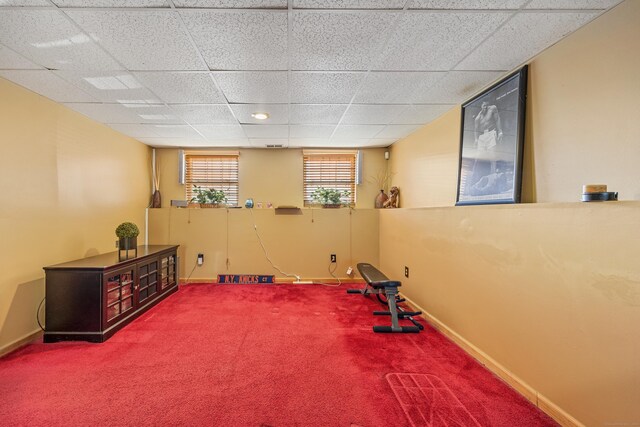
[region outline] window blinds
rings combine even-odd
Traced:
[[[193,191],[194,185],[205,188],[211,188],[224,191],[227,198],[227,205],[234,206],[238,206],[238,191],[239,187],[238,174],[238,155],[221,155],[193,154],[185,153],[185,177],[186,199],[190,201],[193,196]]]
[[[350,196],[342,198],[342,202],[348,204],[354,204],[356,199],[356,189],[355,185],[356,173],[356,154],[352,152],[340,153],[321,152],[317,153],[309,152],[303,152],[304,205],[309,205],[314,203],[311,195],[319,187],[344,191],[350,191]]]

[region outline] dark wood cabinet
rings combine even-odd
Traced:
[[[46,303],[44,342],[53,342],[71,340],[81,340],[95,342],[102,342],[154,305],[178,289],[177,246],[167,245],[138,246],[138,257],[120,261],[118,257],[118,252],[114,252],[51,266],[45,267]]]

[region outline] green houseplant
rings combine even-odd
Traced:
[[[350,191],[346,190],[340,190],[321,187],[317,187],[311,195],[312,199],[316,202],[323,205],[323,207],[339,207],[342,203],[341,198],[350,196]]]
[[[135,256],[137,256],[137,237],[139,234],[139,230],[135,223],[128,222],[121,223],[116,229],[115,233],[119,240],[118,244],[119,254],[120,259],[124,258],[123,257],[121,251],[125,251],[124,259],[127,259],[129,256],[129,250],[134,249]]]
[[[213,188],[203,188],[199,186],[195,185],[193,191],[194,195],[190,201],[192,203],[198,203],[202,207],[217,207],[222,204],[223,204],[228,200],[223,190],[217,190]]]

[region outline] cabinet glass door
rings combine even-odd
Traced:
[[[129,268],[108,273],[106,277],[105,289],[106,293],[106,308],[105,319],[107,323],[111,323],[117,320],[120,316],[133,309],[134,287],[134,268]]]
[[[176,256],[173,254],[169,255],[163,256],[161,258],[161,286],[162,290],[174,286],[176,283]]]
[[[157,259],[152,260],[154,261],[142,264],[138,264],[138,279],[139,283],[137,303],[143,303],[148,299],[157,294],[159,290],[158,285],[158,267],[159,263]]]

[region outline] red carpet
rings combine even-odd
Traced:
[[[419,334],[373,334],[371,325],[387,323],[388,318],[370,315],[381,307],[374,298],[345,294],[345,286],[337,288],[309,285],[194,285],[187,285],[102,344],[75,342],[51,344],[32,344],[0,360],[0,424],[4,426],[185,425],[230,426],[550,426],[556,424],[441,335],[429,327]]]

